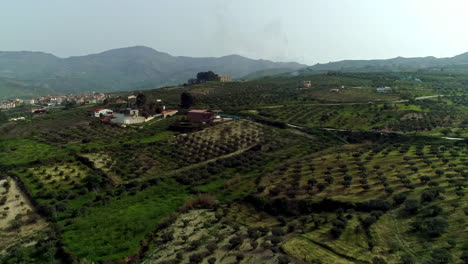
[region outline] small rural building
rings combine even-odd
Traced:
[[[109,120],[111,121],[109,122],[120,124],[134,124],[146,122],[151,120],[155,117],[154,116],[148,117],[149,118],[142,116],[139,115],[139,111],[136,109],[131,109],[129,108],[119,113],[115,113],[115,112],[112,114],[113,118]]]
[[[33,112],[31,113],[36,114],[43,114],[47,112],[47,110],[45,109],[36,109],[31,111]]]
[[[390,87],[378,87],[380,88],[376,88],[376,92],[381,93],[387,93],[392,92],[392,88]]]
[[[230,82],[232,81],[232,77],[231,77],[227,75],[219,75],[219,78],[220,82]]]
[[[190,110],[187,114],[188,121],[192,123],[209,123],[213,121],[215,117],[215,113],[211,111],[207,110]]]
[[[100,108],[102,109],[98,109],[92,110],[92,113],[95,118],[96,117],[109,116],[113,114],[113,111],[109,109],[104,109]]]
[[[328,91],[333,92],[339,93],[339,89],[337,88],[333,88]]]
[[[166,110],[161,113],[162,114],[162,118],[164,118],[175,115],[178,111],[176,110]]]
[[[304,81],[303,83],[303,87],[306,88],[310,88],[311,86],[311,81]]]

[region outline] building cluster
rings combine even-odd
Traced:
[[[102,93],[90,93],[88,94],[78,94],[58,96],[39,96],[34,98],[28,99],[13,99],[4,101],[0,101],[0,110],[6,110],[11,109],[23,105],[49,106],[61,105],[67,102],[72,102],[78,104],[91,104],[100,103],[104,101],[109,96]]]
[[[139,109],[129,108],[115,111],[110,109],[103,108],[91,110],[91,115],[94,117],[99,118],[100,122],[104,124],[106,123],[117,124],[123,126],[142,123],[152,120],[156,118],[161,118],[163,119],[174,115],[180,112],[177,110],[164,110],[160,113],[150,116],[142,115]],[[186,112],[187,122],[195,125],[212,123],[230,120],[235,117],[221,117],[220,113],[223,111],[219,110],[202,110],[194,109]]]
[[[100,118],[100,123],[111,123],[123,125],[126,125],[142,123],[152,120],[157,117],[164,118],[174,115],[179,111],[175,110],[164,110],[162,113],[150,116],[144,115],[141,114],[140,110],[132,108],[128,108],[121,110],[114,111],[110,109],[100,108],[102,109],[96,109],[90,112],[92,116]]]

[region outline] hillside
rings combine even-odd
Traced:
[[[360,263],[364,264],[467,263],[468,253],[467,205],[468,145],[468,98],[465,85],[468,75],[439,72],[387,73],[372,72],[265,77],[253,81],[222,83],[210,82],[189,86],[177,86],[144,91],[148,105],[161,98],[169,109],[176,109],[182,92],[192,93],[194,100],[193,109],[221,109],[226,118],[203,125],[191,123],[184,111],[165,119],[155,118],[145,123],[123,127],[105,123],[89,115],[90,110],[103,107],[115,110],[127,106],[117,104],[76,106],[65,109],[53,109],[42,115],[25,114],[25,120],[0,124],[0,233],[0,263],[155,263],[247,264],[266,263]],[[374,88],[385,84],[394,88],[390,93],[378,93]],[[302,80],[311,80],[312,88],[304,89]],[[338,93],[329,90],[340,86]]]
[[[46,94],[51,91],[58,94],[89,92],[95,91],[105,92],[140,89],[144,87],[158,88],[164,86],[182,84],[188,79],[194,77],[197,72],[212,70],[219,74],[227,74],[236,79],[257,71],[277,68],[294,70],[307,66],[296,63],[290,63],[274,62],[266,60],[255,60],[236,55],[232,55],[216,58],[212,57],[200,58],[174,56],[143,46],[131,47],[111,50],[96,54],[64,58],[59,58],[50,54],[38,52],[0,52],[0,77],[25,81],[36,87],[40,87],[45,90],[36,89],[25,93],[19,90],[13,85],[1,85],[1,94],[8,94],[12,96]]]
[[[344,60],[322,64],[318,64],[308,67],[300,72],[314,72],[333,71],[356,72],[370,72],[374,71],[385,72],[390,72],[413,71],[423,69],[438,68],[439,71],[440,68],[458,66],[466,66],[468,63],[468,53],[464,53],[453,57],[443,58],[438,58],[430,56],[428,57],[416,57],[412,58],[398,57],[390,59],[376,60]]]

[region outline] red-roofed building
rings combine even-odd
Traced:
[[[175,115],[178,111],[176,110],[166,110],[161,113],[163,118],[164,118]]]
[[[208,123],[212,122],[215,117],[215,113],[212,112],[208,110],[190,110],[187,115],[188,121],[192,123]]]

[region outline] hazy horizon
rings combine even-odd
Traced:
[[[378,1],[304,1],[300,0],[288,1],[219,1],[209,0],[198,2],[185,0],[171,1],[126,1],[122,0],[80,1],[26,1],[2,3],[0,29],[3,34],[0,51],[39,51],[53,54],[59,57],[79,56],[102,52],[111,49],[135,46],[145,46],[176,56],[205,57],[218,57],[235,54],[255,59],[278,61],[293,61],[310,65],[350,59],[385,59],[397,57],[450,57],[468,51],[468,37],[461,33],[468,24],[464,13],[468,6],[467,2],[457,0],[449,1]]]

